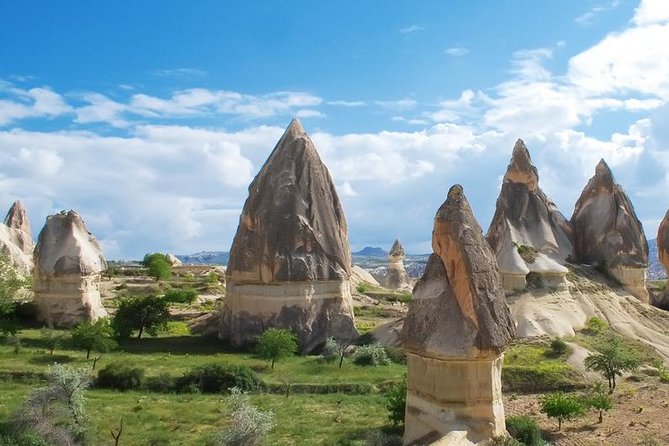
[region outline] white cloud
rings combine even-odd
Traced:
[[[642,0],[639,6],[635,11],[635,14],[633,18],[633,22],[640,26],[666,22],[669,21],[669,3],[665,0]]]
[[[469,49],[462,47],[457,46],[459,47],[452,47],[445,50],[445,54],[455,57],[460,57],[465,55],[469,53]]]
[[[408,98],[403,99],[390,101],[375,101],[375,104],[385,109],[393,111],[404,111],[413,109],[419,104],[414,99]]]
[[[0,96],[4,91],[6,99],[0,99],[0,126],[5,125],[21,119],[44,117],[45,118],[53,118],[72,112],[71,107],[67,104],[62,96],[48,88],[42,87],[34,88],[27,90],[16,88],[7,82],[3,82],[0,86]]]
[[[399,32],[402,34],[407,34],[425,30],[425,27],[421,25],[413,24],[411,25],[410,25],[400,29]]]
[[[592,23],[597,16],[607,11],[617,8],[620,4],[619,0],[614,0],[607,3],[603,3],[595,5],[591,9],[577,17],[573,20],[579,25],[586,26]]]
[[[360,107],[365,105],[365,101],[351,101],[337,100],[335,101],[328,101],[327,104],[329,105],[347,107]]]
[[[310,109],[304,109],[302,110],[298,110],[295,114],[296,117],[301,118],[322,118],[327,116],[323,113],[316,110]]]

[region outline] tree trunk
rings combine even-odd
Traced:
[[[274,369],[275,359],[272,359],[271,368],[272,369]]]
[[[340,355],[339,367],[341,370],[342,366],[344,357],[344,354],[342,354],[343,355]]]
[[[601,424],[603,421],[603,410],[600,409],[599,414],[599,423]]]
[[[562,418],[558,417],[558,431],[561,431],[561,428]]]
[[[92,370],[95,370],[96,366],[97,363],[100,358],[101,360],[101,355],[98,355],[97,357],[93,359],[93,363]]]
[[[86,359],[90,359],[90,355],[91,349],[87,349],[87,352]]]
[[[141,339],[141,338],[143,331],[144,327],[140,327],[137,339]]]

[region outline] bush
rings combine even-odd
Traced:
[[[256,446],[261,444],[269,431],[271,431],[275,424],[274,419],[274,413],[271,411],[263,411],[250,404],[248,396],[246,395],[237,388],[232,388],[230,400],[229,404],[232,411],[229,422],[228,429],[217,433],[212,443],[215,446]]]
[[[333,362],[339,358],[339,347],[337,341],[333,338],[329,337],[326,341],[321,352],[321,355],[324,360],[328,362]]]
[[[566,342],[559,338],[556,338],[551,341],[550,345],[549,356],[556,357],[562,356],[568,352],[569,348]]]
[[[198,295],[197,291],[195,289],[188,288],[184,289],[172,289],[167,291],[164,296],[164,300],[169,303],[184,304],[191,304],[197,299]]]
[[[394,363],[399,364],[407,364],[407,358],[406,353],[402,350],[396,347],[384,347],[387,357]]]
[[[623,349],[620,340],[617,336],[612,336],[608,339],[606,344],[598,349],[598,353],[589,355],[584,362],[586,369],[600,372],[608,380],[609,393],[613,392],[616,386],[616,376],[621,376],[625,371],[634,372],[639,366],[640,362],[636,355]]]
[[[361,283],[356,286],[356,291],[361,294],[363,294],[369,291],[369,285],[365,283]]]
[[[382,346],[376,345],[369,345],[367,346],[362,346],[358,348],[353,356],[353,361],[356,365],[365,366],[377,366],[388,365],[390,364],[390,360],[387,355],[385,350]]]
[[[404,425],[405,417],[407,386],[406,375],[403,380],[393,386],[385,396],[385,406],[389,413],[388,416],[393,425],[398,426]]]
[[[143,368],[133,366],[125,362],[120,361],[109,364],[100,370],[95,383],[97,387],[113,389],[123,391],[140,388],[143,384],[145,372]]]
[[[558,430],[561,430],[562,422],[568,420],[584,415],[585,409],[582,403],[577,397],[560,392],[555,392],[543,396],[541,400],[541,412],[546,414],[550,418],[556,418],[558,421]]]
[[[226,366],[215,363],[211,363],[192,369],[176,380],[176,390],[180,392],[189,392],[195,390],[204,393],[219,393],[224,392],[231,388],[235,387],[243,391],[252,391],[257,389],[261,382],[253,370],[246,366]]]
[[[134,330],[138,332],[137,338],[141,339],[142,334],[146,332],[155,337],[159,330],[165,330],[170,316],[168,304],[164,298],[153,295],[124,298],[120,302],[112,322],[113,329],[119,339],[128,339]]]
[[[608,324],[603,320],[597,317],[591,317],[586,323],[586,330],[593,334],[598,334],[604,331],[609,328]]]
[[[169,393],[175,391],[176,387],[176,383],[177,379],[168,373],[162,373],[157,376],[148,377],[146,380],[146,386],[148,390],[155,392],[165,393]]]
[[[514,438],[527,446],[541,446],[543,442],[538,424],[535,420],[528,416],[514,416],[506,419],[506,425],[508,433]]]

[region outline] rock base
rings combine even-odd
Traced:
[[[359,335],[354,325],[352,300],[349,281],[316,281],[312,282],[280,282],[269,284],[240,284],[229,281],[225,300],[220,337],[227,339],[234,346],[242,346],[251,343],[268,328],[273,327],[291,330],[296,334],[300,343],[302,353],[309,353],[325,342],[328,337],[333,337],[353,339]]]
[[[431,358],[408,352],[408,368],[407,401],[405,419],[404,445],[416,444],[425,438],[442,438],[457,432],[466,432],[466,439],[474,444],[506,433],[505,419],[502,399],[501,378],[503,355],[469,359],[448,360]]]
[[[650,299],[646,286],[647,272],[647,268],[633,268],[621,266],[608,269],[609,274],[619,281],[628,292],[644,303],[649,303]]]
[[[55,278],[46,278],[36,279],[34,286],[35,300],[37,308],[37,320],[51,327],[58,327],[69,328],[85,321],[93,321],[102,317],[106,317],[107,313],[102,304],[98,283],[100,279],[99,275],[91,276],[62,276]]]

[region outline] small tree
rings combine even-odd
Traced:
[[[612,398],[606,391],[604,388],[603,383],[599,382],[594,387],[591,392],[587,395],[585,400],[586,404],[589,408],[593,408],[597,410],[599,415],[598,420],[599,424],[603,422],[603,412],[611,410],[613,406]]]
[[[326,343],[323,349],[322,355],[325,360],[330,361],[339,360],[338,364],[340,369],[342,367],[345,354],[348,348],[354,343],[354,339],[342,338],[336,338],[330,337],[326,339]]]
[[[598,349],[598,353],[589,355],[584,362],[585,367],[589,370],[593,370],[601,373],[608,380],[609,393],[613,393],[616,386],[616,376],[622,376],[623,372],[636,370],[639,366],[639,361],[633,354],[626,352],[621,348],[619,338],[615,336],[610,336],[604,346]]]
[[[0,336],[5,336],[9,335],[13,336],[17,334],[19,326],[15,315],[17,295],[21,289],[25,288],[30,286],[30,280],[24,279],[6,255],[0,253]]]
[[[117,343],[113,338],[114,332],[107,318],[101,318],[94,322],[86,321],[77,325],[71,332],[72,342],[75,347],[82,349],[86,351],[86,359],[90,359],[90,355],[91,351],[102,353],[106,352],[116,347]]]
[[[274,413],[271,411],[263,411],[250,404],[249,397],[239,389],[235,387],[230,389],[231,393],[229,400],[229,405],[231,412],[229,424],[227,429],[216,434],[213,443],[216,446],[257,446],[261,444],[267,433],[271,431],[275,424],[274,419]]]
[[[583,404],[574,396],[559,392],[555,392],[543,396],[541,400],[541,412],[546,414],[550,418],[556,418],[558,421],[558,431],[561,430],[562,423],[563,421],[573,419],[583,415],[585,411]]]
[[[86,370],[64,365],[56,364],[50,368],[47,374],[49,385],[34,391],[20,407],[14,415],[12,424],[15,432],[34,432],[49,444],[56,445],[67,445],[80,444],[88,425],[88,419],[85,408],[85,392],[91,382]]]
[[[164,298],[150,294],[149,296],[133,297],[122,299],[119,304],[112,323],[116,335],[121,339],[126,339],[130,337],[133,331],[138,331],[137,339],[141,339],[142,334],[146,331],[152,336],[156,336],[158,331],[167,329],[167,325],[170,315],[168,302]]]
[[[270,328],[258,337],[257,346],[257,353],[261,358],[271,362],[272,370],[276,361],[282,359],[292,356],[298,351],[298,343],[294,334],[287,330],[274,328]]]
[[[172,266],[164,254],[158,253],[151,254],[146,254],[142,262],[147,269],[147,274],[152,277],[157,281],[169,278],[172,274]]]
[[[60,347],[65,339],[65,334],[56,330],[45,328],[43,328],[40,333],[41,339],[46,348],[50,351],[50,355],[53,356],[53,353],[56,348]]]

